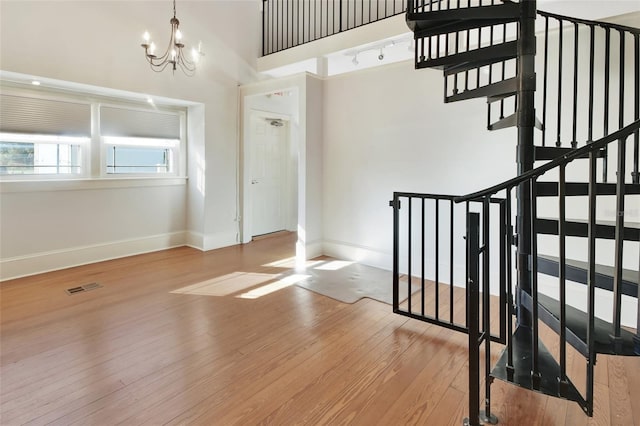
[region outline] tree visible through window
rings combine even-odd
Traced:
[[[30,136],[35,142],[13,142],[5,135],[0,135],[0,175],[31,175],[54,174],[77,174],[81,173],[80,152],[80,146],[68,143],[37,143],[38,135]]]

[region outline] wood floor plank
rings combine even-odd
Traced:
[[[0,283],[0,424],[4,426],[31,425],[215,425],[240,424],[459,425],[467,414],[468,390],[467,335],[394,314],[390,306],[366,298],[350,306],[292,285],[250,300],[240,296],[290,274],[296,235],[283,234],[239,246],[204,252],[185,247],[98,263]],[[492,384],[492,409],[503,425],[640,425],[640,358],[597,357],[594,418],[588,418],[577,404],[537,394],[497,381]],[[572,349],[568,351],[567,368],[583,390],[584,386],[584,359]],[[412,297],[412,309],[420,310],[423,298],[427,312],[435,313],[435,285],[427,280],[425,294]],[[439,283],[439,316],[448,320],[449,286]],[[455,321],[464,322],[464,288],[454,288]],[[102,288],[68,297],[65,288],[99,281]],[[542,326],[541,332],[553,354],[557,352],[557,336]],[[203,295],[189,289],[225,282]],[[498,359],[501,345],[492,345],[492,360]],[[491,328],[496,333],[497,318],[492,315]],[[491,298],[493,313],[498,299]]]
[[[626,357],[622,360],[624,365],[626,374],[624,375],[627,379],[627,384],[631,398],[631,407],[634,425],[640,425],[640,403],[637,402],[640,397],[640,357]]]

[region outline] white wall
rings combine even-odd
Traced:
[[[443,103],[443,80],[441,72],[432,70],[415,71],[411,61],[326,79],[324,87],[324,241],[327,254],[339,255],[389,269],[391,265],[392,235],[392,210],[388,205],[395,191],[462,195],[502,181],[515,175],[515,129],[491,133],[485,130],[485,101],[477,100],[448,104]]]
[[[195,77],[187,77],[179,72],[154,73],[145,61],[140,45],[142,32],[149,31],[161,50],[168,33],[172,10],[170,2],[144,1],[128,2],[104,1],[4,1],[0,2],[0,67],[6,71],[188,101],[194,114],[189,122],[190,138],[188,149],[188,182],[167,186],[44,192],[2,192],[0,196],[2,232],[0,250],[2,264],[1,279],[186,243],[205,250],[238,243],[237,196],[238,85],[255,79],[255,63],[259,50],[259,4],[258,0],[236,1],[182,1],[177,3],[177,13],[187,44],[202,41],[205,55]],[[94,249],[91,255],[77,256],[82,247],[110,247],[110,250]],[[45,262],[51,251],[56,253],[56,262]],[[135,241],[124,244],[122,239]],[[145,244],[151,238],[154,244]]]

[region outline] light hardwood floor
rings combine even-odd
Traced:
[[[467,410],[467,336],[392,314],[390,306],[366,298],[350,306],[278,280],[278,275],[287,271],[287,263],[272,263],[293,256],[294,235],[280,235],[247,244],[204,253],[185,247],[111,261],[5,282],[0,285],[1,315],[0,425],[134,425],[189,424],[204,425],[257,424],[460,425]],[[640,425],[640,358],[598,357],[595,417],[589,420],[575,404],[531,393],[497,381],[492,385],[495,411],[502,425]],[[68,296],[64,289],[97,281],[103,288]]]

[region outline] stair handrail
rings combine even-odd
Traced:
[[[499,184],[490,187],[476,192],[454,198],[454,202],[457,203],[480,199],[484,197],[493,195],[502,190],[509,189],[539,176],[556,167],[569,163],[578,158],[599,150],[614,141],[629,137],[632,134],[640,129],[640,120],[636,120],[623,128],[600,139],[559,157],[545,164]]]
[[[540,10],[537,10],[537,13],[541,16],[569,22],[581,24],[598,26],[606,28],[629,32],[633,34],[640,34],[640,28],[637,28],[613,23],[601,21],[590,20],[557,14]]]

